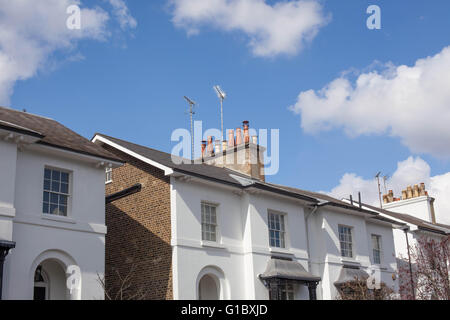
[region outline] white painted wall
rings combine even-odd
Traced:
[[[419,197],[397,201],[389,203],[383,205],[383,209],[384,209],[405,214],[408,214],[425,221],[432,222],[431,207],[430,203],[431,199],[428,195]]]
[[[0,142],[0,175],[2,179],[0,185],[0,226],[4,225],[5,218],[12,220],[12,228],[5,231],[4,227],[0,227],[0,238],[12,238],[16,242],[16,246],[7,257],[5,267],[5,280],[3,295],[5,299],[33,299],[33,277],[35,269],[43,261],[57,261],[64,270],[70,265],[77,265],[81,270],[81,290],[73,292],[71,299],[104,299],[103,290],[97,279],[104,274],[105,232],[105,209],[104,168],[97,167],[92,159],[84,161],[71,157],[70,153],[62,152],[57,156],[47,150],[38,151],[35,145],[32,149],[25,147],[23,151],[17,151],[16,145]],[[48,166],[70,171],[70,196],[68,217],[59,217],[42,214],[44,168]],[[5,217],[5,207],[7,212],[16,213],[9,217]],[[61,297],[59,293],[52,297]]]
[[[174,299],[198,299],[197,293],[199,277],[205,268],[216,269],[223,277],[223,289],[222,297],[226,299],[269,299],[268,290],[258,278],[265,270],[271,255],[290,257],[302,264],[309,271],[308,241],[311,255],[311,272],[323,278],[317,290],[318,298],[335,299],[336,291],[333,284],[338,278],[343,264],[359,265],[366,270],[371,266],[371,232],[381,235],[384,246],[382,266],[378,266],[384,282],[391,286],[396,286],[391,277],[396,268],[396,261],[393,255],[394,242],[391,225],[366,221],[365,217],[353,215],[328,207],[318,210],[308,218],[308,235],[304,216],[309,211],[297,201],[266,193],[239,192],[228,187],[195,179],[187,180],[171,178],[171,186],[173,266]],[[201,242],[201,204],[202,200],[220,205],[217,210],[220,240],[215,244]],[[286,214],[287,249],[270,248],[267,222],[269,209]],[[341,259],[338,231],[338,224],[353,226],[354,232],[355,259]],[[299,299],[309,299],[307,287],[299,285],[295,296]]]

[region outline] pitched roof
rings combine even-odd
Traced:
[[[34,136],[41,139],[36,143],[84,154],[94,156],[113,161],[121,161],[117,157],[104,149],[52,119],[8,108],[0,107],[0,128],[6,129],[12,131]]]
[[[273,192],[287,196],[307,201],[315,205],[328,205],[356,211],[371,215],[376,219],[382,220],[394,224],[400,224],[395,221],[380,217],[379,214],[367,209],[356,207],[350,204],[321,193],[313,192],[291,187],[265,182],[250,178],[249,176],[233,170],[203,163],[199,164],[175,164],[172,160],[172,155],[168,153],[160,151],[103,134],[98,133],[94,136],[100,136],[126,149],[158,163],[175,171],[235,186],[243,189],[252,187]],[[191,160],[184,159],[187,163]]]
[[[441,224],[433,224],[427,221],[418,218],[408,214],[395,212],[390,211],[373,206],[364,203],[363,206],[367,208],[399,220],[401,220],[419,227],[419,229],[426,230],[437,233],[444,234],[450,234],[450,226]]]

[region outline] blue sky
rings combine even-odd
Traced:
[[[314,190],[332,190],[345,173],[355,173],[365,179],[371,179],[377,171],[392,174],[397,170],[397,163],[412,155],[419,156],[429,164],[432,176],[446,174],[450,169],[450,161],[429,152],[413,152],[397,138],[386,134],[364,134],[351,138],[340,128],[310,134],[300,127],[301,115],[296,115],[287,108],[295,104],[299,93],[309,90],[319,90],[348,70],[366,70],[375,61],[412,66],[417,59],[435,55],[450,44],[450,2],[443,0],[428,1],[420,0],[381,1],[377,0],[321,1],[323,12],[331,17],[328,24],[320,28],[317,35],[296,54],[266,57],[256,56],[248,46],[248,35],[238,30],[231,32],[206,24],[200,28],[199,34],[188,36],[184,28],[176,27],[172,21],[173,13],[167,1],[146,1],[128,0],[127,5],[130,13],[138,23],[135,29],[124,31],[111,20],[108,26],[111,34],[106,40],[88,39],[81,40],[73,48],[54,51],[33,77],[15,83],[9,106],[53,118],[90,139],[96,131],[169,152],[173,146],[170,137],[174,129],[189,126],[184,95],[190,96],[200,104],[194,119],[203,120],[205,127],[219,127],[218,100],[211,87],[219,83],[229,95],[225,103],[225,128],[235,128],[248,119],[253,128],[280,128],[280,172],[269,181]],[[379,5],[382,11],[382,30],[368,30],[366,26],[366,8],[372,4]],[[82,1],[82,7],[107,6],[103,1]],[[277,1],[265,1],[271,5]]]

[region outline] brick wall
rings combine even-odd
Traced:
[[[107,291],[116,294],[119,282],[117,272],[123,277],[130,273],[133,268],[130,290],[128,296],[137,294],[140,298],[145,291],[145,299],[173,299],[172,276],[171,222],[170,213],[170,178],[164,176],[163,171],[131,157],[109,146],[104,148],[126,161],[125,165],[113,170],[113,182],[106,185],[106,196],[132,186],[139,182],[142,186],[141,191],[106,205],[106,224],[108,228],[106,238],[106,261],[105,279]]]

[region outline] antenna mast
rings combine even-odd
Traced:
[[[195,113],[193,110],[193,109],[196,104],[193,100],[185,96],[184,95],[184,99],[188,102],[189,106],[190,122],[191,140],[191,160],[193,160],[194,156],[194,141],[193,122],[193,116]]]
[[[226,93],[220,88],[221,87],[217,85],[213,87],[215,90],[221,102],[221,131],[222,137],[221,141],[224,141],[224,134],[223,117],[223,101],[224,101],[226,97]]]
[[[380,178],[381,172],[378,172],[375,177],[377,179],[378,187],[379,203],[380,201],[380,208],[382,208],[382,196],[381,198],[382,194],[381,191]]]

